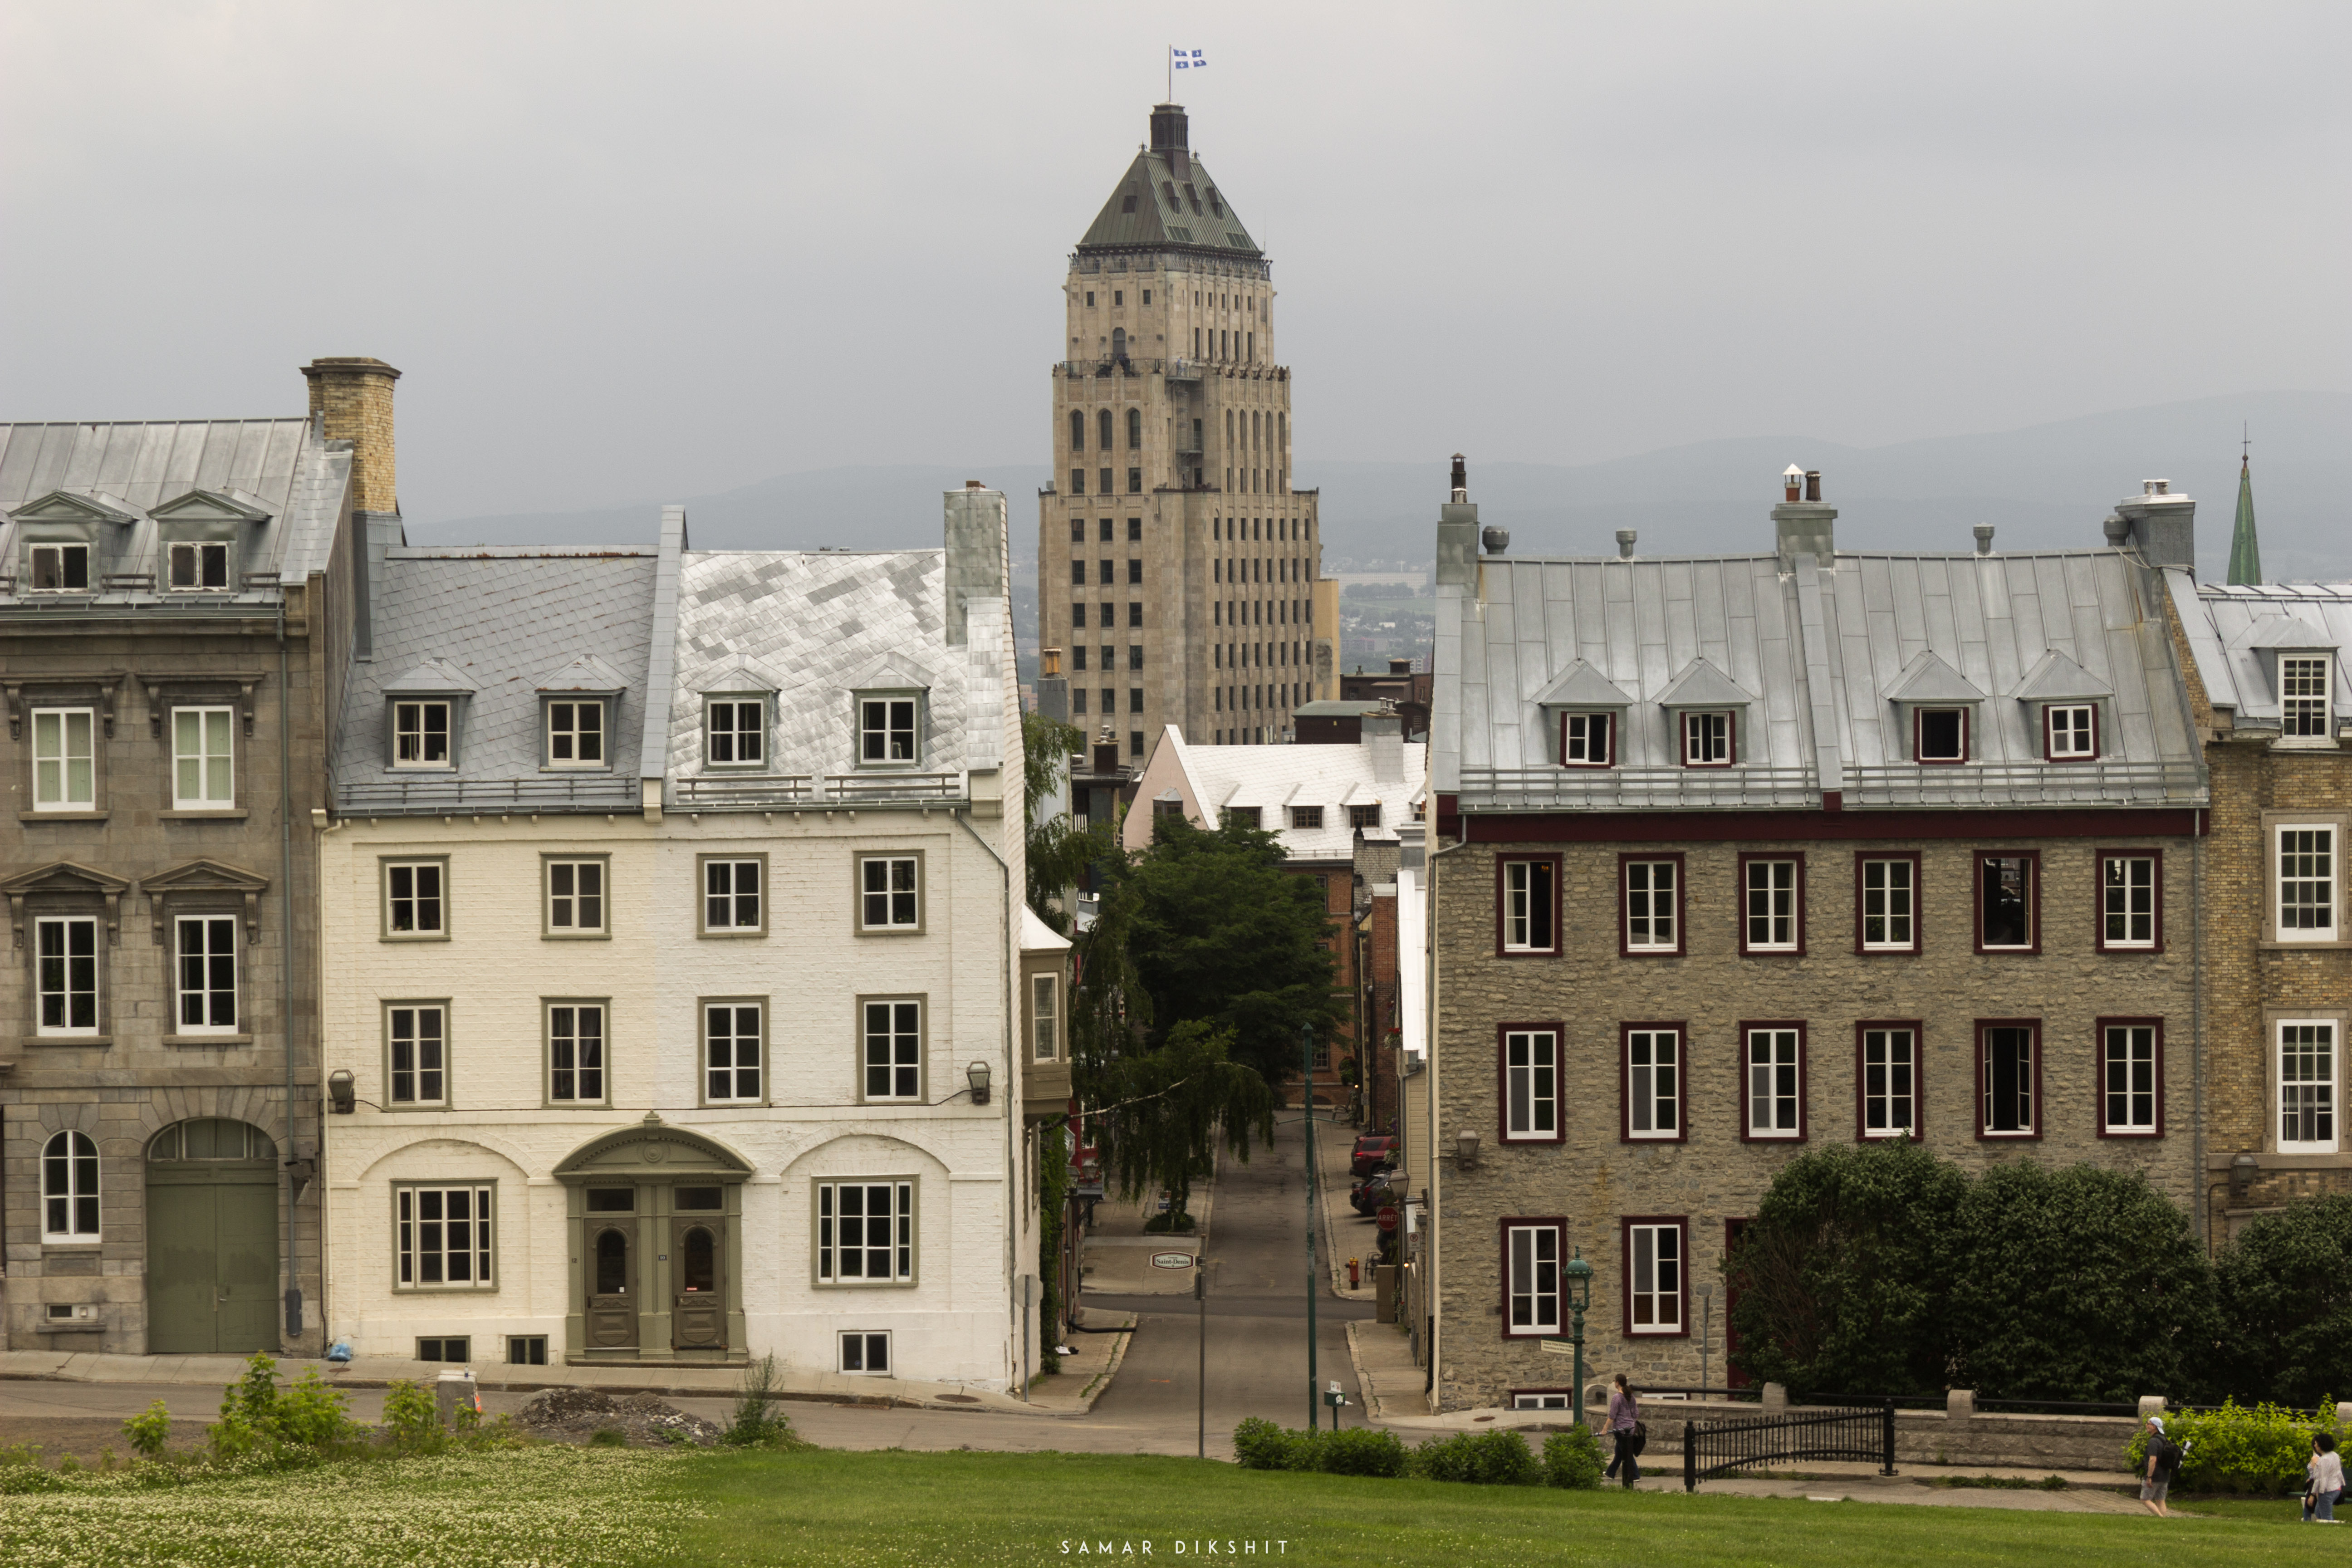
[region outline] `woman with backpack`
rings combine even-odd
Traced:
[[[1609,1399],[1605,1430],[1614,1438],[1614,1455],[1602,1479],[1618,1478],[1622,1469],[1622,1486],[1632,1490],[1639,1478],[1638,1457],[1642,1445],[1642,1431],[1637,1401],[1630,1388],[1625,1375],[1621,1373],[1614,1377],[1615,1387]]]
[[[2312,1446],[2313,1456],[2307,1466],[2309,1479],[2303,1516],[2305,1522],[2336,1523],[2332,1511],[2345,1487],[2343,1464],[2333,1436],[2324,1433],[2315,1436]]]

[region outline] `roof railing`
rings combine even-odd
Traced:
[[[1461,769],[1461,793],[1466,803],[1505,809],[1577,807],[1803,806],[1819,805],[1816,771],[1808,767],[1780,768],[1744,767],[1718,768],[1645,767],[1591,769],[1554,767],[1499,768],[1465,766]]]
[[[337,812],[345,816],[436,815],[531,812],[637,810],[641,794],[636,779],[600,775],[548,778],[466,779],[448,777],[361,781],[338,784],[335,793]]]
[[[1897,764],[1849,766],[1844,801],[1848,807],[2039,804],[2063,805],[2203,805],[2209,798],[2208,774],[2201,761],[2149,762],[2102,761],[2084,763],[1995,763],[1948,765]]]

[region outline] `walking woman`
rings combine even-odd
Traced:
[[[2345,1489],[2345,1473],[2334,1437],[2323,1432],[2315,1436],[2307,1471],[2309,1479],[2303,1519],[2307,1522],[2335,1523],[2334,1509]]]
[[[1618,1478],[1622,1469],[1622,1486],[1632,1490],[1639,1478],[1635,1429],[1639,1421],[1638,1403],[1622,1373],[1614,1377],[1615,1387],[1608,1402],[1605,1430],[1614,1438],[1614,1453],[1603,1479]]]

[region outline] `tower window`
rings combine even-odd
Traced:
[[[1099,538],[1102,542],[1112,542],[1114,536],[1114,520],[1109,518],[1099,519]]]
[[[1075,409],[1070,412],[1070,447],[1073,453],[1084,451],[1085,444],[1085,419],[1082,412]]]
[[[1094,307],[1096,303],[1096,299],[1094,291],[1086,291],[1085,298],[1086,305],[1090,308]]]
[[[1114,290],[1114,307],[1123,307],[1123,290]]]
[[[1108,408],[1098,410],[1097,420],[1098,447],[1108,452],[1113,446],[1114,426],[1112,411]]]
[[[1128,447],[1131,450],[1139,450],[1142,446],[1142,416],[1139,408],[1132,407],[1128,412]]]
[[[1151,303],[1151,291],[1147,288],[1141,291],[1141,303],[1147,307]]]
[[[1073,519],[1071,522],[1071,542],[1082,544],[1085,541],[1085,523],[1083,519]]]
[[[1142,538],[1142,519],[1135,517],[1127,519],[1128,531],[1129,542],[1140,542]]]

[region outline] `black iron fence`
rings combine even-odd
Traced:
[[[1686,1491],[1694,1491],[1701,1480],[1714,1479],[1744,1468],[1796,1460],[1825,1460],[1879,1463],[1881,1475],[1895,1475],[1895,1406],[1887,1402],[1876,1409],[1810,1410],[1784,1415],[1686,1423],[1684,1429],[1684,1478]]]

